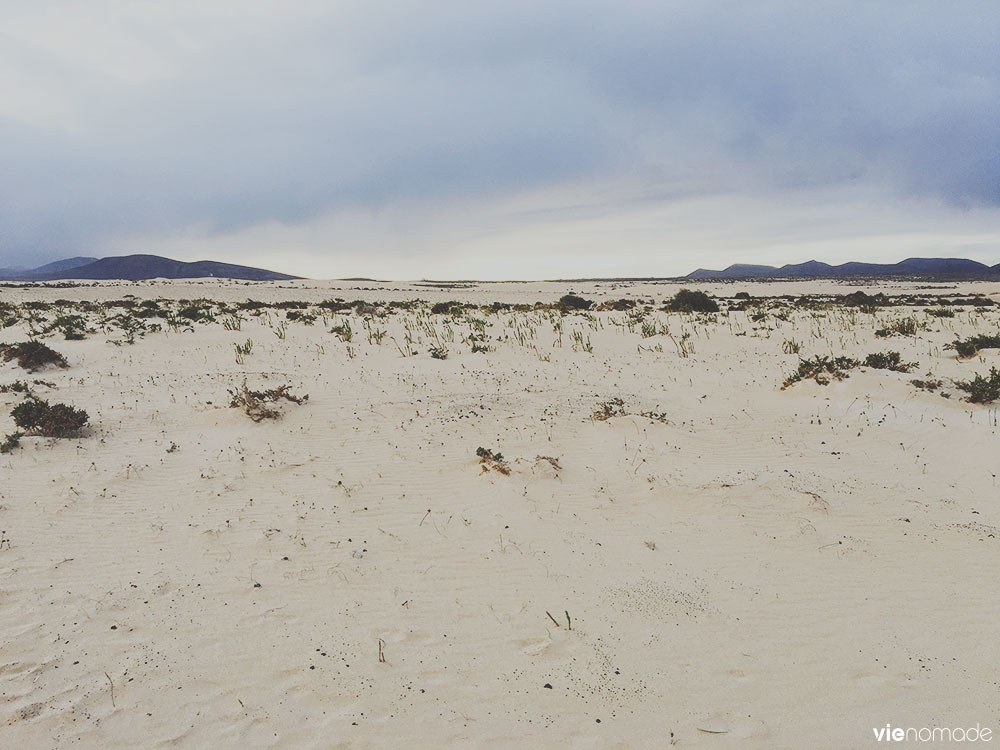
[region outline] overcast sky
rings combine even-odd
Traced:
[[[507,0],[455,1],[172,0],[168,2],[0,0],[0,266],[33,265],[68,256],[152,252],[185,260],[216,259],[319,277],[506,278],[675,274],[737,262],[889,261],[915,255],[961,256],[1000,263],[1000,4],[996,0],[676,1]]]

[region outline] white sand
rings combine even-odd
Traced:
[[[912,377],[967,378],[1000,363],[997,350],[960,363],[944,346],[958,336],[997,331],[1000,309],[959,308],[955,319],[935,319],[915,338],[876,339],[872,330],[912,309],[752,322],[740,311],[706,324],[686,315],[653,313],[677,338],[689,331],[695,353],[681,358],[670,339],[627,330],[621,312],[565,317],[562,348],[548,319],[528,325],[529,314],[484,316],[495,352],[474,355],[460,342],[471,326],[454,321],[448,360],[431,359],[429,331],[405,310],[375,324],[389,331],[381,346],[368,342],[362,319],[352,314],[352,352],[323,324],[288,323],[285,339],[254,317],[232,332],[217,324],[149,334],[132,345],[112,346],[101,332],[82,341],[47,340],[72,366],[30,375],[56,384],[38,395],[87,409],[93,425],[80,439],[26,438],[0,465],[0,747],[18,748],[650,747],[839,748],[870,746],[873,726],[984,725],[997,730],[1000,525],[1000,450],[995,409],[916,390]],[[142,298],[443,300],[549,302],[571,289],[591,299],[670,297],[676,285],[494,284],[442,291],[410,284],[202,282],[0,289],[0,301]],[[807,355],[898,350],[920,366],[910,375],[866,369],[825,387],[809,382],[779,389],[799,360],[782,349],[793,338]],[[228,393],[247,373],[251,388],[290,383],[309,403],[283,406],[283,419],[256,424],[228,405]],[[720,293],[789,294],[854,291],[850,284],[806,283],[695,285]],[[503,451],[512,473],[481,472],[477,447]],[[600,422],[589,418],[598,403],[619,396],[631,415]],[[406,325],[412,326],[418,356],[400,356]],[[0,366],[0,385],[26,376],[13,363]],[[250,338],[255,346],[241,368],[232,347]],[[961,284],[1000,301],[999,284]],[[25,339],[20,325],[0,331],[0,343]],[[592,343],[593,353],[573,349],[573,331]],[[20,396],[0,393],[4,415]],[[912,290],[920,285],[886,284],[879,291]],[[448,318],[430,319],[443,338]],[[665,423],[636,415],[663,412]]]

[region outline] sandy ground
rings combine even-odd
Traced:
[[[362,317],[338,315],[281,330],[283,311],[245,320],[237,332],[216,324],[148,334],[133,345],[110,345],[102,332],[81,341],[46,339],[72,366],[36,373],[39,396],[85,408],[93,423],[79,439],[23,438],[21,447],[0,460],[0,746],[24,748],[210,748],[543,747],[860,748],[874,745],[873,726],[989,726],[999,731],[997,561],[1000,557],[1000,448],[996,409],[917,390],[912,377],[967,378],[1000,363],[997,350],[963,362],[943,347],[958,335],[998,331],[1000,309],[958,308],[954,319],[932,319],[916,337],[875,338],[873,330],[914,310],[750,320],[744,311],[709,319],[657,312],[649,316],[695,350],[683,358],[665,334],[643,338],[620,311],[564,318],[561,344],[550,319],[524,314],[483,315],[493,352],[475,355],[460,340],[474,329],[467,321],[403,311],[375,323],[387,337],[370,343]],[[0,301],[207,297],[226,300],[404,299],[523,302],[552,301],[570,289],[597,300],[636,296],[661,303],[678,289],[670,284],[490,284],[443,290],[413,284],[201,282],[1,289]],[[897,350],[919,365],[912,375],[861,368],[841,383],[780,386],[799,361],[786,342],[800,342],[802,356]],[[288,383],[309,402],[282,406],[283,419],[256,423],[228,405],[228,392],[247,376],[251,389]],[[697,285],[715,293],[789,294],[853,292],[850,284],[804,283]],[[479,446],[503,452],[511,473],[484,471],[475,452]],[[628,415],[595,421],[596,406],[619,397]],[[347,317],[355,334],[349,344],[328,331]],[[13,363],[0,366],[0,385],[26,376]],[[998,284],[962,284],[959,289],[1000,296]],[[0,331],[0,343],[25,340],[19,325]],[[445,342],[447,360],[428,356],[435,334]],[[254,349],[239,365],[233,347],[249,339]],[[400,355],[408,329],[418,355]],[[879,286],[887,293],[919,288],[900,283]],[[0,393],[4,415],[20,398]]]

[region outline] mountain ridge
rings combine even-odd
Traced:
[[[293,280],[299,277],[258,268],[207,260],[191,262],[178,261],[161,256],[142,254],[122,255],[102,258],[78,257],[56,261],[33,269],[13,272],[9,269],[0,269],[0,278],[10,281],[103,280],[147,280],[157,278],[179,279],[192,278],[223,278],[254,281]]]
[[[698,269],[681,278],[694,280],[772,278],[837,278],[857,276],[912,276],[917,275],[956,276],[978,278],[1000,278],[1000,263],[993,266],[964,258],[920,258],[912,257],[894,264],[885,264],[854,262],[833,265],[814,260],[779,267],[763,265],[734,264],[722,270]]]

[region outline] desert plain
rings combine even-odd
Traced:
[[[992,347],[959,357],[953,341],[1000,334],[1000,284],[908,281],[691,283],[718,302],[720,312],[670,311],[678,283],[590,282],[434,284],[366,281],[253,283],[211,281],[8,285],[0,290],[0,346],[37,339],[64,356],[67,366],[25,371],[13,360],[0,365],[0,437],[18,430],[9,413],[27,398],[85,409],[88,425],[69,438],[24,435],[0,460],[0,746],[14,748],[228,748],[547,747],[848,748],[873,746],[873,727],[1000,726],[997,562],[1000,558],[1000,445],[995,404],[970,402],[959,384],[990,373],[1000,356]],[[288,390],[258,422],[232,402],[245,382],[249,391]],[[818,357],[856,360],[833,373],[798,369]],[[867,355],[891,352],[896,369],[866,365]],[[588,309],[558,303],[569,292],[592,303]]]

